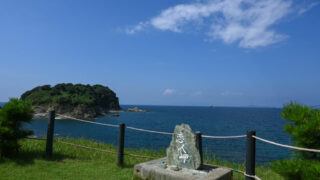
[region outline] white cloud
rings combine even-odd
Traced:
[[[196,1],[195,3],[187,4],[181,4],[165,9],[158,15],[145,22],[141,22],[132,28],[127,30],[127,33],[132,34],[145,28],[151,26],[157,29],[164,31],[183,32],[184,28],[191,22],[196,22],[191,26],[195,26],[205,21],[208,26],[207,34],[211,40],[220,39],[227,44],[236,43],[243,48],[253,48],[261,46],[266,46],[282,40],[287,36],[277,33],[275,30],[271,29],[272,25],[276,24],[288,14],[294,11],[292,7],[293,1],[285,0],[207,0],[205,1]],[[314,4],[307,8],[296,10],[296,13],[303,13],[317,4]]]
[[[163,30],[170,30],[176,32],[182,32],[181,27],[189,21],[196,20],[200,20],[204,17],[207,17],[211,15],[211,13],[218,11],[220,9],[220,5],[214,6],[216,5],[195,3],[196,4],[183,4],[172,7],[162,11],[160,15],[151,19],[150,22],[152,26],[158,29]]]
[[[244,94],[240,92],[239,92],[225,91],[223,92],[221,92],[220,95],[223,96],[241,96]]]
[[[148,22],[139,22],[138,24],[132,27],[124,29],[126,30],[124,31],[128,34],[134,34],[138,32],[143,30],[147,25],[148,27]]]
[[[163,91],[163,95],[169,95],[174,93],[177,91],[174,89],[168,89],[170,88],[166,89]]]

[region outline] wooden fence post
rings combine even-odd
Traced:
[[[256,135],[256,131],[248,131],[247,133],[246,156],[246,174],[249,175],[255,176],[255,164],[256,146],[256,139],[251,136],[255,135],[254,136]],[[250,177],[246,177],[246,180],[254,180],[255,178]]]
[[[196,143],[197,143],[196,145],[199,151],[201,160],[200,168],[198,169],[201,169],[203,165],[203,159],[202,144],[202,133],[199,131],[197,131],[196,134]]]
[[[54,127],[55,115],[55,111],[53,110],[49,112],[49,119],[47,132],[46,149],[46,155],[50,157],[52,156],[53,139],[54,133]]]
[[[119,165],[123,165],[124,153],[124,145],[125,129],[125,125],[126,124],[122,123],[119,125],[119,129],[118,144],[118,160],[117,164]]]

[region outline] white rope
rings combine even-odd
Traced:
[[[59,114],[57,114],[57,115],[70,119],[79,121],[84,122],[95,124],[106,126],[117,127],[119,127],[119,125],[108,124],[95,122],[91,121],[90,121],[79,119],[72,117]],[[173,133],[164,132],[149,130],[141,129],[133,127],[128,126],[127,128],[126,126],[126,128],[139,131],[153,133],[161,134],[172,135]]]
[[[208,165],[211,166],[209,165],[213,166],[211,165],[224,168],[232,170],[234,172],[239,173],[245,176],[253,178],[259,180],[261,180],[258,176],[254,175],[249,175],[247,174],[243,171],[236,169],[231,168],[224,166],[209,164],[205,164],[204,162],[204,165]]]
[[[245,135],[231,136],[214,136],[202,135],[202,137],[207,138],[217,139],[220,138],[242,138],[247,136]]]
[[[72,117],[59,114],[56,115],[58,115],[66,118],[69,119],[83,122],[95,124],[104,126],[115,127],[119,127],[119,125],[109,124],[101,123],[90,121],[79,119]]]
[[[257,180],[261,180],[258,176],[254,175],[249,175],[244,172],[243,174],[248,177],[253,178]]]
[[[59,114],[56,114],[62,117],[64,117],[70,119],[79,121],[89,123],[100,125],[107,126],[115,127],[119,127],[119,125],[109,124],[101,123],[90,121],[80,119],[72,117]],[[149,130],[143,129],[127,126],[126,128],[138,131],[153,133],[160,134],[169,135],[173,135],[174,133],[165,132]],[[202,135],[202,137],[207,138],[241,138],[246,137],[246,135],[232,136],[214,136]]]
[[[252,135],[254,136],[251,136],[261,141],[272,144],[278,146],[292,149],[305,151],[314,152],[320,153],[320,150],[305,148],[304,148],[293,146],[281,144],[271,141]]]
[[[157,131],[149,130],[141,129],[133,127],[128,126],[127,128],[130,129],[138,131],[147,132],[152,133],[163,134],[167,135],[171,135],[174,133],[165,132]]]

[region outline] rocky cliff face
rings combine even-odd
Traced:
[[[90,119],[103,115],[107,115],[108,111],[108,110],[101,108],[97,106],[93,107],[84,107],[80,105],[73,107],[75,106],[67,105],[57,105],[53,106],[33,106],[33,107],[35,111],[35,118],[37,118],[46,117],[49,110],[55,110],[56,114],[59,114],[73,117],[83,119]]]

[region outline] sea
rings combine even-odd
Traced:
[[[125,110],[129,108],[137,107],[151,112],[121,112],[119,117],[104,116],[91,120],[95,122],[114,124],[124,123],[128,126],[150,130],[168,132],[173,132],[176,125],[184,123],[190,125],[193,131],[200,131],[203,135],[216,136],[229,136],[244,135],[250,130],[255,130],[258,137],[284,144],[293,144],[289,135],[284,132],[284,125],[289,122],[281,118],[281,108],[231,107],[168,106],[130,105],[122,105],[121,108]],[[84,138],[110,144],[117,146],[118,132],[118,128],[102,126],[73,120],[61,119],[55,120],[55,136],[60,137]],[[239,163],[245,162],[246,150],[246,138],[226,139],[213,139],[203,138],[202,143],[205,157],[217,158],[221,160],[233,161]],[[164,151],[169,146],[171,139],[171,135],[157,134],[126,129],[125,134],[125,147],[128,148],[157,150]],[[256,145],[256,163],[262,165],[270,163],[272,161],[287,158],[293,153],[291,150],[262,142],[257,140]],[[33,130],[35,136],[41,137],[46,135],[48,123],[48,119],[35,119],[29,124],[23,124],[25,129]]]

